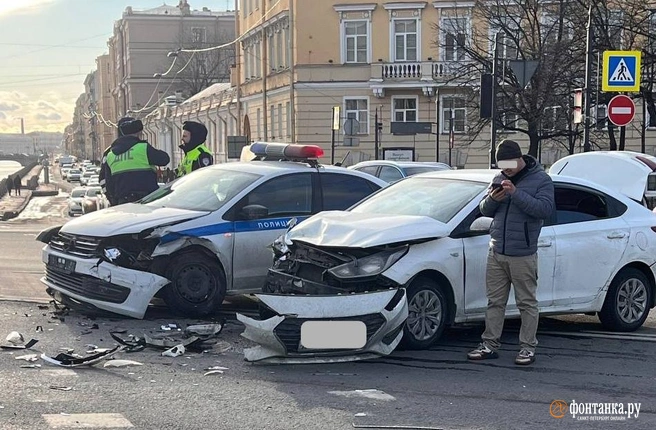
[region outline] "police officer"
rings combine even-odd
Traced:
[[[171,161],[169,156],[166,152],[156,149],[140,137],[143,129],[142,121],[129,117],[124,117],[117,123],[119,136],[105,152],[99,178],[104,191],[111,205],[116,205],[136,201],[158,189],[156,166],[165,166]]]
[[[208,166],[213,164],[213,158],[209,149],[205,146],[205,142],[208,132],[206,127],[200,123],[192,121],[186,121],[183,125],[182,143],[179,147],[184,151],[185,155],[179,166],[176,169],[176,176],[180,177],[200,168]]]

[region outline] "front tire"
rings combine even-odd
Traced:
[[[624,268],[616,275],[608,289],[602,309],[599,313],[599,318],[604,328],[614,331],[623,332],[635,331],[642,326],[648,316],[652,300],[652,286],[648,279],[640,270],[633,268]]]
[[[441,286],[431,279],[422,277],[414,280],[407,290],[408,312],[408,318],[404,326],[404,334],[401,343],[404,348],[416,350],[429,348],[442,336],[448,321],[449,307],[447,296]]]
[[[185,316],[194,317],[202,317],[216,313],[222,304],[226,294],[226,284],[224,271],[216,260],[197,252],[187,252],[173,256],[171,266],[167,273],[167,278],[172,281],[163,290],[162,298],[172,310]]]

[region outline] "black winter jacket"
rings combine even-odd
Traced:
[[[528,256],[537,252],[537,243],[544,220],[549,218],[555,210],[554,186],[550,177],[532,156],[523,155],[527,167],[511,178],[501,172],[493,178],[493,183],[499,183],[504,180],[508,179],[512,181],[516,188],[516,192],[499,203],[487,195],[480,204],[481,213],[485,216],[494,217],[490,230],[491,237],[490,246],[497,253],[509,256]]]

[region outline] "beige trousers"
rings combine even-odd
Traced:
[[[536,336],[539,318],[538,304],[536,295],[537,291],[538,264],[537,253],[529,256],[516,257],[501,255],[490,250],[487,258],[486,281],[486,292],[488,303],[486,314],[486,328],[482,336],[482,341],[495,351],[501,347],[500,340],[502,334],[505,317],[505,311],[512,282],[514,290],[516,302],[521,318],[521,326],[519,336],[520,348],[534,352],[538,342]]]

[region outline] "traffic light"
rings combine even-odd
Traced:
[[[583,113],[582,109],[583,103],[583,90],[580,88],[574,90],[573,99],[574,97],[573,110],[573,124],[580,124],[582,121]]]

